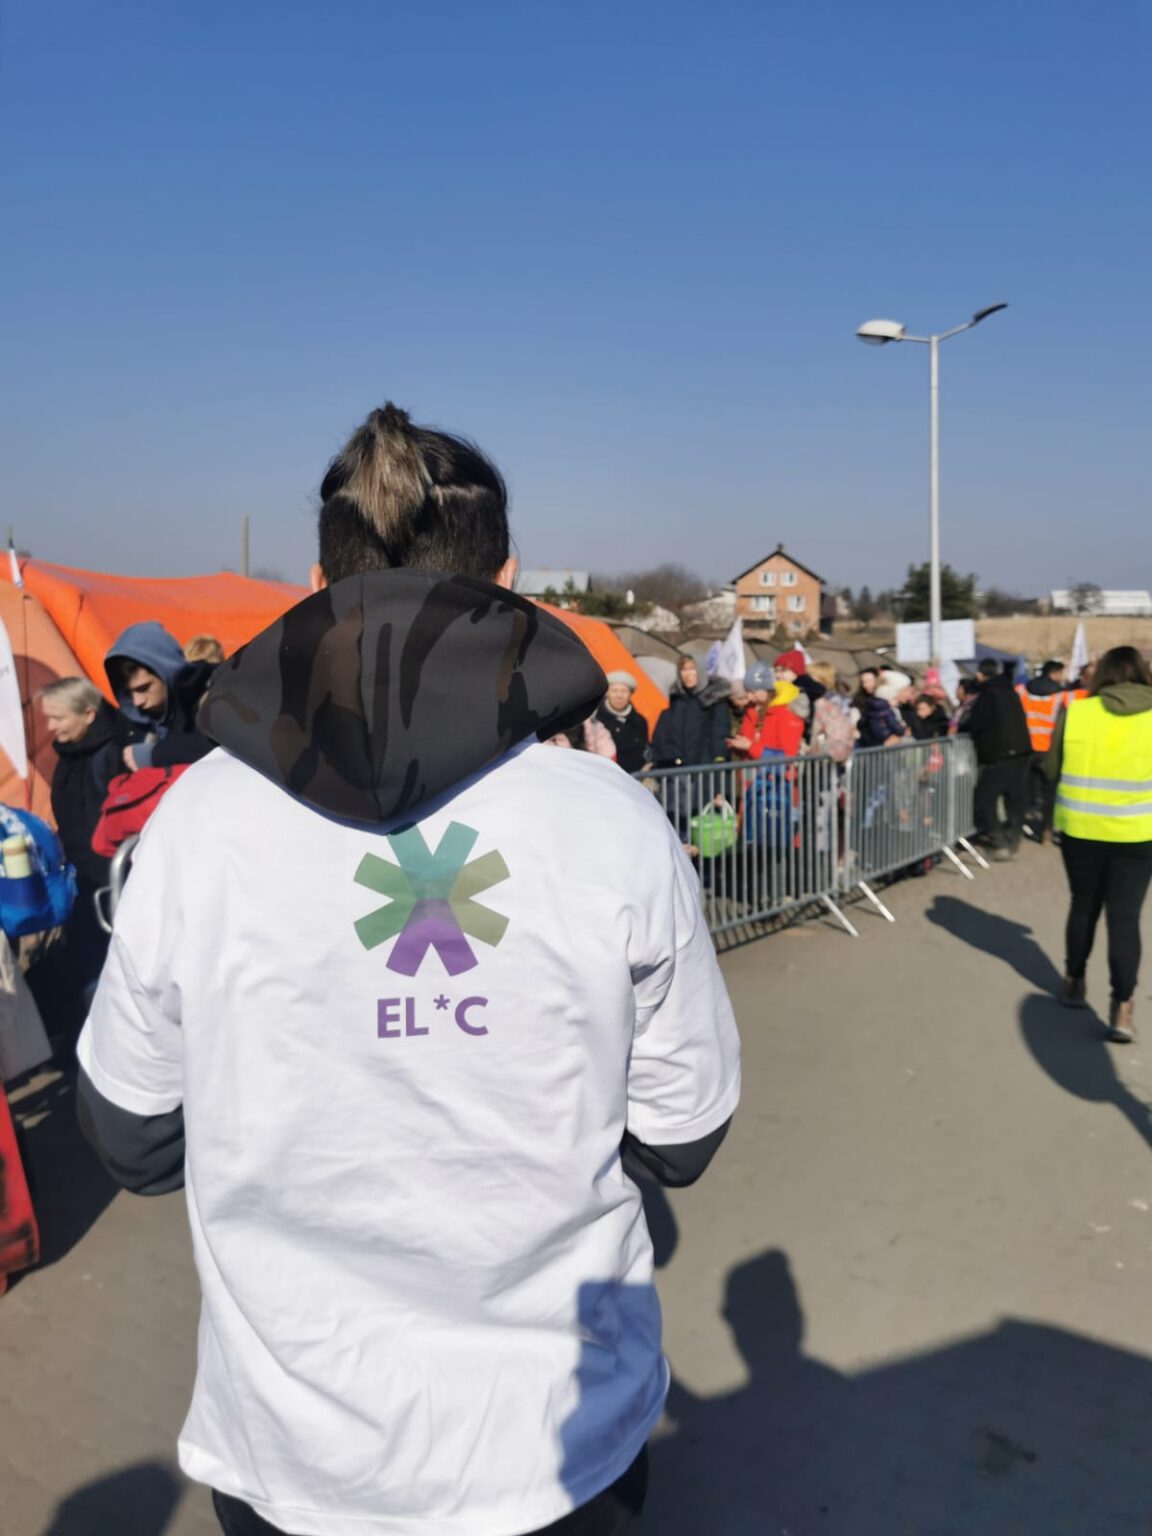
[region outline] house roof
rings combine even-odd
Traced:
[[[803,571],[824,586],[824,578],[819,575],[788,552],[781,542],[774,550],[737,575],[733,580],[737,582],[758,569],[775,555],[782,555],[793,565],[798,569]]]

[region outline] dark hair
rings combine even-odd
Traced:
[[[915,698],[914,705],[917,706],[923,704],[934,710],[938,707],[938,701],[927,694],[920,694]]]
[[[1066,665],[1063,661],[1056,659],[1052,659],[1045,662],[1040,670],[1040,675],[1046,678],[1054,676],[1058,672],[1064,671]]]
[[[859,678],[870,675],[879,679],[879,672],[877,668],[872,666],[861,668],[858,674]]]
[[[331,463],[320,488],[319,564],[330,583],[354,574],[400,566],[491,579],[508,560],[510,551],[506,486],[498,470],[478,448],[460,438],[428,428],[413,426],[406,413],[390,403],[370,414]]]
[[[977,691],[978,687],[977,680],[970,678],[962,678],[958,680],[957,689],[958,696],[962,695],[966,696]]]
[[[979,675],[987,679],[994,678],[1000,676],[1002,671],[1001,664],[997,659],[989,657],[980,661],[977,668]]]
[[[1152,672],[1140,651],[1131,646],[1120,646],[1111,649],[1102,656],[1097,664],[1092,678],[1091,695],[1096,696],[1104,688],[1118,684],[1133,683],[1152,685]]]

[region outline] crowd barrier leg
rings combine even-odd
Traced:
[[[828,894],[823,894],[821,900],[824,905],[851,937],[859,939],[859,933],[843,911],[837,905]]]
[[[978,849],[965,837],[959,837],[957,840],[960,847],[979,864],[980,867],[987,871],[990,867],[988,863]]]
[[[885,919],[890,923],[895,923],[895,917],[874,892],[867,883],[861,880],[857,883],[857,887]]]
[[[962,875],[970,881],[974,881],[975,877],[950,846],[945,845],[942,850],[945,855]],[[966,840],[960,839],[961,844]]]

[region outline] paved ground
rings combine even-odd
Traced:
[[[739,1121],[707,1182],[652,1206],[675,1382],[667,1425],[653,1452],[652,1536],[1128,1536],[1152,1532],[1152,1302],[1152,1008],[1144,1007],[1150,1045],[1122,1050],[1098,1042],[1090,1016],[1066,1013],[1050,1001],[1064,902],[1058,854],[1029,848],[1015,866],[998,866],[973,885],[946,871],[893,888],[896,927],[861,912],[859,942],[821,923],[793,930],[729,955],[724,962],[745,1035],[746,1094]],[[201,1492],[181,1485],[170,1459],[192,1369],[196,1304],[180,1201],[115,1200],[71,1133],[71,1103],[46,1091],[23,1100],[52,1261],[0,1302],[0,1534],[17,1536],[206,1536],[215,1530]],[[1101,965],[1093,962],[1091,997],[1106,998]]]

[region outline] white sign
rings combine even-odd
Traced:
[[[972,619],[942,621],[941,628],[941,660],[963,661],[972,659],[976,653],[975,625]],[[930,624],[926,622],[897,624],[896,631],[897,660],[902,663],[930,663],[931,657]]]
[[[0,621],[0,747],[7,756],[19,777],[26,780],[28,773],[27,753],[22,703],[14,656],[6,627]]]
[[[1069,679],[1074,682],[1080,677],[1089,660],[1089,655],[1083,622],[1079,622],[1076,629],[1068,669]]]

